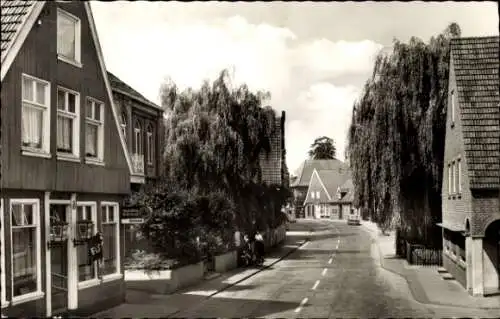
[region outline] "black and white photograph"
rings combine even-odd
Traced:
[[[0,318],[500,318],[500,7],[496,1],[306,1],[66,1],[0,0],[1,42],[0,165]]]

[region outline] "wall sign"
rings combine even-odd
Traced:
[[[122,208],[120,216],[121,222],[123,224],[137,224],[144,223],[145,219],[148,217],[144,210],[140,210],[139,208],[135,207],[130,207],[128,208]]]

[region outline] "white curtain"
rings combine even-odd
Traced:
[[[86,128],[86,155],[95,156],[97,156],[97,141],[98,127],[95,125],[87,123]]]
[[[28,105],[24,104],[22,111],[22,137],[23,145],[33,147],[41,147],[42,127],[42,117],[43,111]]]
[[[58,15],[58,25],[57,29],[58,35],[58,54],[75,60],[75,22],[61,15]]]
[[[59,151],[63,151],[72,152],[72,124],[73,119],[59,115],[58,114],[57,123],[57,148]]]

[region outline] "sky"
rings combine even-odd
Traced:
[[[204,79],[213,80],[224,67],[234,70],[234,80],[238,83],[245,83],[253,90],[265,90],[271,93],[270,105],[278,112],[286,111],[285,137],[288,169],[293,173],[306,158],[311,144],[317,137],[328,136],[334,139],[337,150],[337,158],[343,161],[353,105],[362,92],[362,87],[372,72],[375,57],[380,50],[390,51],[393,40],[408,41],[413,35],[425,41],[440,33],[452,22],[458,22],[464,37],[498,35],[498,8],[496,2],[393,2],[389,3],[363,2],[271,2],[237,2],[176,2],[122,1],[106,2],[92,1],[91,5],[106,65],[109,70],[153,102],[160,104],[159,89],[166,76],[171,78],[179,88],[198,87]]]

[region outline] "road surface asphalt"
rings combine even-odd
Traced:
[[[170,315],[171,318],[186,318],[215,317],[234,318],[238,317],[297,318],[330,318],[435,317],[498,317],[490,311],[467,308],[456,308],[421,304],[414,300],[404,278],[387,271],[380,266],[380,261],[376,244],[363,227],[347,225],[345,221],[300,221],[291,226],[289,237],[304,236],[304,231],[309,233],[309,241],[280,261],[268,268],[235,285],[208,298],[211,285],[207,282],[188,289],[176,298],[175,304],[180,310]],[[141,316],[149,315],[144,312]]]

